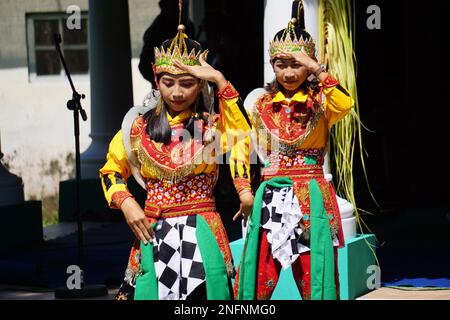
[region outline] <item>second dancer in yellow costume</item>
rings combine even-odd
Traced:
[[[243,252],[235,285],[236,299],[270,299],[277,283],[281,268],[292,266],[293,276],[303,299],[339,299],[339,283],[337,267],[337,248],[344,245],[340,214],[332,184],[324,178],[323,166],[330,128],[350,111],[353,105],[353,100],[347,90],[318,63],[315,54],[315,43],[305,28],[302,1],[293,1],[293,18],[286,28],[278,32],[270,44],[270,60],[277,79],[265,88],[252,92],[245,101],[250,110],[255,134],[255,149],[264,165],[262,172],[262,182],[256,194]],[[250,138],[242,139],[240,151],[250,149]],[[249,152],[242,152],[239,158],[245,163],[249,161]]]

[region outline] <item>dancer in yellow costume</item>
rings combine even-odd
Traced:
[[[235,295],[237,299],[270,299],[277,283],[281,267],[285,269],[291,266],[295,281],[303,299],[339,299],[339,284],[337,266],[337,248],[344,246],[344,241],[338,204],[332,184],[325,179],[322,167],[327,146],[330,128],[350,111],[354,102],[347,90],[318,63],[315,54],[315,43],[305,28],[302,1],[294,1],[292,18],[287,27],[277,33],[270,45],[270,59],[276,78],[274,82],[249,94],[245,104],[249,106],[257,140],[255,149],[265,166],[262,170],[262,182],[255,196],[254,206],[250,219],[244,250],[235,283]],[[246,137],[243,149],[250,150],[250,139]],[[248,151],[241,155],[243,163],[248,162]]]
[[[120,209],[137,239],[131,251],[124,281],[115,299],[232,299],[231,278],[235,272],[227,235],[215,206],[213,189],[218,177],[218,167],[216,159],[222,153],[232,149],[233,168],[245,166],[234,159],[235,151],[223,133],[239,129],[250,130],[250,124],[238,93],[222,74],[206,63],[206,53],[198,42],[188,39],[184,31],[184,26],[180,24],[176,38],[164,41],[160,48],[155,48],[155,58],[154,69],[159,90],[155,90],[147,106],[132,109],[125,118],[122,127],[110,143],[106,164],[99,171],[106,200],[111,208]],[[247,178],[242,172],[248,172],[247,168],[240,168],[241,175],[234,178],[241,203],[240,213],[247,215],[251,209],[253,198]],[[143,210],[127,188],[126,180],[132,175],[147,190],[147,197]],[[215,83],[218,89],[216,95],[219,100],[220,112],[214,115],[214,96],[207,82]]]

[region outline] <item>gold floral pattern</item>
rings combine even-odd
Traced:
[[[213,191],[217,178],[217,172],[214,173],[208,174],[203,173],[198,175],[191,175],[184,178],[176,183],[169,180],[163,180],[156,178],[147,179],[147,198],[146,203],[159,206],[178,205],[196,200],[214,199]]]
[[[137,117],[133,123],[130,136],[131,142],[131,150],[135,155],[141,166],[141,170],[147,176],[152,176],[164,180],[168,180],[176,183],[193,173],[194,169],[207,158],[208,153],[205,149],[208,145],[207,143],[203,144],[201,140],[191,139],[187,141],[180,141],[180,137],[182,137],[185,132],[182,124],[172,126],[172,142],[167,146],[162,143],[153,141],[145,131],[146,121],[141,117]],[[201,123],[198,123],[199,129],[208,130],[208,127],[200,128]],[[212,126],[217,126],[218,122],[214,121]]]
[[[249,180],[245,178],[234,178],[233,181],[233,183],[238,194],[243,190],[246,189],[251,191],[251,186]]]
[[[117,191],[112,195],[110,207],[114,209],[120,209],[123,202],[126,199],[133,196],[130,192],[126,191]]]
[[[265,94],[257,102],[252,116],[254,121],[255,128],[258,134],[258,138],[262,144],[267,146],[268,150],[272,150],[271,143],[269,138],[275,139],[278,143],[287,145],[294,149],[298,149],[308,137],[317,124],[320,118],[324,116],[324,110],[321,101],[309,97],[305,103],[300,103],[290,106],[280,107],[280,103],[273,103],[271,94]],[[295,116],[300,114],[301,117]]]

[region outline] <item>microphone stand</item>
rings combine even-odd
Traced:
[[[68,100],[67,104],[67,108],[73,112],[75,145],[76,167],[75,209],[77,219],[78,231],[78,257],[79,277],[78,282],[80,285],[75,288],[64,287],[55,289],[55,298],[60,299],[74,299],[96,297],[107,295],[108,293],[106,286],[102,285],[93,285],[85,286],[84,279],[84,273],[83,269],[84,265],[82,248],[83,246],[83,234],[82,217],[80,209],[81,164],[80,157],[79,132],[79,117],[80,113],[84,122],[88,119],[85,111],[81,105],[81,99],[85,98],[85,94],[79,94],[76,90],[73,83],[63,55],[61,49],[60,45],[62,41],[60,33],[54,35],[55,46],[58,53],[66,74],[72,90],[72,99]]]

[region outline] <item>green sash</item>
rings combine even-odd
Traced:
[[[206,276],[206,282],[207,300],[230,300],[230,293],[226,268],[223,255],[220,249],[216,239],[207,223],[203,217],[197,214],[197,229],[196,231],[198,244],[202,258]]]
[[[239,282],[237,300],[256,300],[256,281],[258,257],[259,236],[263,198],[264,192],[267,185],[273,186],[279,188],[289,187],[292,186],[292,180],[289,178],[275,178],[268,181],[264,181],[260,186],[256,192],[252,212],[247,229],[247,234],[240,264]]]
[[[309,181],[310,203],[310,238],[311,260],[311,300],[336,300],[335,268],[334,261],[334,251],[328,218],[327,214],[324,207],[324,203],[321,191],[317,182],[314,178]]]
[[[217,241],[205,219],[201,215],[196,215],[196,230],[197,242],[202,258],[206,276],[206,288],[208,300],[226,300],[230,299],[230,293],[228,283],[228,279],[223,255],[217,243]],[[153,249],[153,244],[149,243],[145,246],[141,241],[141,257],[142,275],[136,278],[135,300],[158,300],[158,286],[156,274],[154,266]]]
[[[135,300],[158,300],[158,287],[155,269],[154,265],[153,248],[153,244],[149,242],[145,245],[141,240],[140,244],[141,252],[141,261],[142,275],[139,275],[136,279],[136,285],[134,297]],[[152,225],[153,230],[156,224],[156,223]]]
[[[334,252],[328,218],[324,207],[322,194],[316,180],[311,179],[309,185],[311,217],[310,245],[311,253],[311,300],[336,299],[336,287],[334,279]],[[256,300],[256,283],[258,256],[260,223],[261,219],[261,212],[264,192],[267,185],[273,186],[277,188],[292,187],[293,184],[291,179],[287,177],[281,178],[274,178],[261,184],[256,193],[252,213],[248,227],[246,239],[240,265],[238,293],[237,299],[242,300]]]

